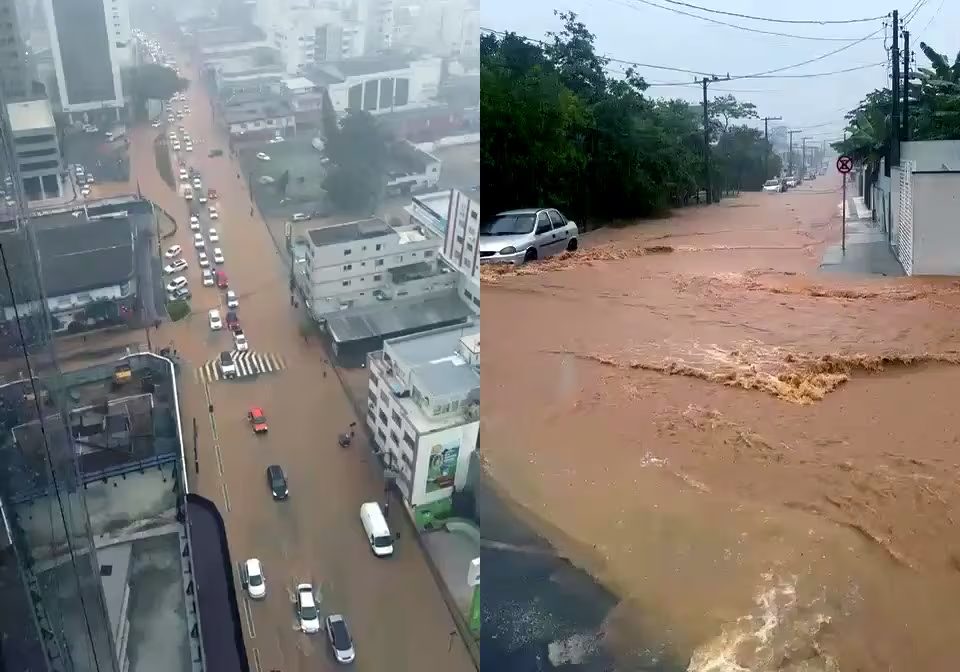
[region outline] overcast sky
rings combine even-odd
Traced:
[[[841,48],[876,31],[876,36],[806,66],[784,71],[783,75],[827,72],[889,60],[885,48],[890,46],[889,18],[885,30],[882,20],[842,25],[810,25],[767,22],[709,13],[661,0],[481,0],[482,27],[497,30],[508,30],[542,40],[545,32],[561,27],[552,10],[573,10],[595,35],[597,52],[607,57],[726,75],[751,74],[806,61]],[[831,76],[807,78],[747,79],[711,85],[712,95],[730,94],[756,104],[760,116],[783,116],[783,122],[770,122],[801,130],[816,140],[837,140],[844,125],[843,113],[856,105],[865,93],[888,84],[889,67],[879,66]],[[901,20],[917,7],[908,25],[916,66],[925,67],[930,64],[918,47],[922,40],[952,60],[960,49],[960,0],[878,0],[813,0],[785,3],[762,0],[685,0],[688,4],[761,17],[797,20],[841,20],[879,16],[898,8]],[[699,100],[702,94],[699,86],[651,86],[648,95]],[[643,67],[637,70],[650,84],[690,81],[695,75]],[[749,32],[676,13],[685,12],[752,29],[823,38],[845,38],[839,41],[809,40]],[[612,68],[626,67],[611,63]]]

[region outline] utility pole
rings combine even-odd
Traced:
[[[765,147],[764,162],[764,179],[765,181],[770,178],[768,167],[768,159],[771,149],[768,137],[768,121],[775,120],[782,120],[782,117],[779,116],[775,117],[763,117],[764,127],[764,134],[766,149]]]
[[[723,81],[729,81],[729,74],[725,79],[721,79],[714,75],[709,78],[705,76],[701,80],[703,95],[704,157],[704,180],[706,192],[706,202],[709,206],[713,201],[712,194],[710,159],[710,136],[708,106],[708,85],[710,82]]]
[[[799,130],[788,130],[789,138],[788,161],[788,176],[793,175],[793,155],[792,151],[793,141],[793,135],[799,132]]]
[[[901,136],[903,141],[910,141],[909,109],[910,88],[910,62],[911,58],[910,47],[910,32],[906,29],[903,33],[903,81],[902,104],[902,131]]]
[[[900,71],[899,28],[899,19],[898,10],[892,10],[892,35],[891,58],[892,70],[891,93],[891,104],[890,149],[888,155],[889,160],[884,174],[889,176],[891,166],[899,165],[900,153],[899,141],[900,137]]]
[[[802,141],[801,171],[800,179],[804,179],[807,173],[806,168],[806,162],[807,158],[806,153],[806,142],[809,138],[805,136],[801,139]]]

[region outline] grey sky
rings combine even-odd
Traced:
[[[596,36],[596,48],[602,55],[651,64],[732,75],[756,73],[805,61],[845,46],[848,42],[806,40],[740,31],[644,4],[639,0],[481,0],[483,28],[512,31],[538,39],[560,25],[552,10],[573,10]],[[760,116],[783,116],[782,125],[807,130],[805,135],[829,141],[838,138],[844,125],[842,115],[870,91],[887,83],[890,70],[882,66],[825,77],[802,79],[752,79],[715,84],[710,90],[717,95],[729,93],[756,104]],[[925,68],[929,63],[918,47],[921,40],[952,59],[960,49],[960,0],[859,0],[808,0],[796,3],[772,3],[767,0],[685,0],[694,5],[771,18],[814,20],[838,20],[876,16],[898,9],[902,18],[920,3],[908,26],[916,65]],[[826,72],[884,61],[890,42],[890,29],[882,30],[882,21],[828,26],[772,23],[706,13],[656,0],[649,1],[666,7],[746,27],[788,34],[859,39],[879,29],[877,36],[809,65],[785,71],[783,75]],[[700,86],[660,86],[649,89],[649,95],[699,101],[702,92]],[[640,67],[639,72],[649,83],[690,81],[693,75]]]

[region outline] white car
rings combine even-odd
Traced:
[[[188,172],[184,169],[180,169],[179,174],[178,176],[180,181],[186,182],[189,181],[189,177]]]
[[[307,221],[311,219],[311,215],[306,213],[302,213],[298,212],[293,214],[291,218],[292,222],[298,222]]]
[[[176,273],[181,272],[186,269],[188,265],[186,261],[182,259],[177,259],[170,264],[164,267],[164,274],[170,275]]]
[[[251,598],[256,599],[263,599],[266,595],[266,588],[265,579],[260,559],[252,558],[245,561],[244,567],[248,592]]]
[[[172,259],[176,258],[181,255],[182,249],[180,245],[172,245],[165,253],[165,257],[168,259]]]
[[[199,231],[201,227],[199,219],[196,215],[190,215],[190,229],[193,231]]]
[[[215,282],[213,274],[210,269],[202,269],[202,285],[206,287],[214,286]]]
[[[216,207],[211,205],[208,209],[209,218],[215,220],[219,218],[219,214],[217,209],[216,208]]]
[[[151,126],[154,128],[159,128],[161,124],[160,121],[155,121],[151,123]]]
[[[215,264],[221,264],[225,263],[225,261],[221,248],[217,247],[213,251],[213,260]]]
[[[183,276],[178,276],[180,277],[175,278],[169,283],[167,285],[165,290],[169,293],[173,293],[179,288],[187,286],[188,282],[187,278]]]
[[[173,144],[173,148],[175,152],[177,152],[181,151],[181,146],[179,142],[174,142]]]
[[[256,154],[256,158],[262,161],[270,161],[271,157],[265,153],[263,152],[259,152]]]
[[[200,178],[194,178],[192,184],[193,188],[200,190],[202,188],[202,184]]]
[[[208,232],[208,237],[211,242],[219,242],[218,231],[214,228],[210,228]]]
[[[194,247],[197,249],[203,249],[205,246],[203,235],[200,233],[194,233]]]
[[[311,584],[306,583],[297,585],[296,605],[299,622],[299,626],[302,632],[309,634],[313,634],[320,631],[320,625],[319,614],[316,605]]]
[[[783,191],[780,179],[774,178],[769,180],[768,180],[763,184],[762,191],[766,193],[779,193]]]
[[[90,195],[91,194],[91,190],[87,187],[83,187],[80,191],[81,196],[86,197]]]
[[[578,248],[579,231],[575,222],[564,217],[558,210],[551,208],[529,208],[502,212],[480,224],[479,239],[481,264],[492,263],[507,263],[517,265],[532,261],[540,260],[565,252],[575,252]]]
[[[202,192],[199,195],[198,199],[199,203],[204,204],[208,202],[208,198],[207,195]]]
[[[185,149],[188,153],[193,151],[193,144],[189,142],[185,142]]]
[[[202,251],[198,253],[198,263],[201,268],[210,268],[210,262],[205,252]]]
[[[239,304],[238,299],[234,290],[228,290],[226,293],[226,304],[228,308],[233,309],[238,308]]]
[[[221,330],[223,326],[221,317],[219,311],[216,309],[211,309],[208,313],[209,326],[211,330]]]
[[[234,339],[235,349],[239,352],[245,352],[249,350],[249,344],[247,340],[245,335],[241,329],[236,329],[234,332]]]

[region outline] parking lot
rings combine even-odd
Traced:
[[[64,157],[67,164],[81,163],[95,178],[99,182],[129,182],[129,164],[128,151],[125,139],[120,139],[109,143],[102,132],[88,133],[78,130],[69,129],[64,133],[63,144]]]
[[[258,207],[266,217],[287,217],[295,212],[324,211],[326,200],[325,193],[321,186],[325,175],[320,152],[313,147],[306,136],[288,139],[282,143],[250,145],[239,150],[240,162]],[[283,192],[278,188],[281,177],[286,171],[290,171],[286,188]],[[256,158],[260,151],[270,157],[269,162]]]

